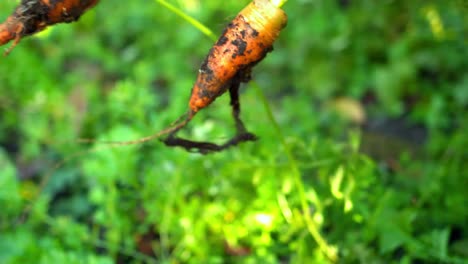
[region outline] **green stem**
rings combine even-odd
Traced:
[[[172,12],[179,16],[183,19],[188,22],[204,34],[211,39],[215,41],[217,40],[217,37],[210,29],[194,18],[188,15],[182,10],[164,0],[154,0]]]
[[[320,233],[319,229],[309,212],[310,212],[309,207],[302,180],[300,171],[298,167],[297,162],[286,140],[281,128],[278,123],[274,117],[270,106],[263,92],[258,85],[253,81],[252,84],[256,90],[258,96],[262,102],[268,118],[270,122],[273,126],[279,138],[287,156],[290,164],[293,175],[294,182],[296,186],[298,193],[300,199],[301,207],[306,225],[309,232],[317,243],[322,252],[331,260],[335,263],[337,260],[337,256],[335,248],[329,245]]]

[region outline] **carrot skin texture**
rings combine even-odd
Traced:
[[[93,7],[97,4],[99,0],[43,0],[43,2],[47,2],[51,8],[48,14],[48,25],[59,23],[65,23],[72,22],[78,20],[81,15],[88,9]]]
[[[97,4],[100,0],[23,0],[20,4],[10,16],[0,26],[0,45],[4,45],[14,39],[14,41],[11,47],[5,51],[5,55],[9,53],[19,42],[24,37],[41,31],[48,26],[59,23],[69,23],[78,20],[81,15],[87,10]]]
[[[3,45],[14,39],[15,39],[16,33],[20,31],[21,29],[15,18],[10,16],[7,19],[4,23],[0,24],[0,45]]]
[[[189,105],[190,111],[192,116],[200,110],[212,103],[215,99],[226,91],[233,81],[247,82],[250,78],[250,69],[259,62],[272,50],[273,44],[279,35],[280,31],[286,26],[287,21],[287,17],[284,11],[276,7],[268,0],[254,0],[238,14],[226,28],[221,36],[210,51],[202,64],[196,81],[193,87]]]

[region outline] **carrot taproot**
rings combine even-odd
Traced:
[[[248,81],[250,69],[264,58],[272,49],[273,42],[277,39],[281,30],[285,27],[287,20],[287,16],[283,10],[275,6],[268,0],[255,0],[242,10],[225,29],[221,36],[210,51],[201,67],[195,84],[193,88],[189,104],[191,111],[195,113],[212,103],[217,97],[226,92],[228,87],[235,77],[241,78],[242,83]]]
[[[179,124],[164,142],[167,146],[179,146],[189,150],[194,149],[202,153],[219,151],[242,142],[255,140],[256,136],[246,130],[244,125],[239,116],[240,110],[238,95],[239,84],[251,80],[251,69],[265,57],[273,48],[273,43],[278,38],[280,31],[286,26],[287,17],[284,11],[268,0],[254,0],[243,9],[227,26],[218,40],[211,49],[201,66],[195,83],[192,89],[189,104],[189,110],[183,122]],[[235,120],[237,133],[232,139],[221,145],[208,142],[198,142],[175,137],[175,134],[191,120],[197,112],[211,104],[214,100],[229,90],[233,115]]]
[[[24,37],[38,32],[43,30],[48,26],[59,23],[69,23],[78,20],[81,15],[87,10],[97,4],[99,0],[22,0],[21,2],[15,10],[0,26],[0,45],[3,45],[13,40],[13,44],[4,52],[6,56],[20,41]]]

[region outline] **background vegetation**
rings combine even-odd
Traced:
[[[165,127],[186,111],[189,94],[199,66],[213,41],[156,1],[140,0],[119,2],[103,1],[77,23],[56,26],[36,37],[24,39],[12,53],[0,61],[0,253],[0,263],[333,263],[468,263],[468,171],[468,96],[467,1],[338,1],[304,0],[289,1],[284,7],[290,19],[273,52],[254,71],[255,84],[247,85],[241,97],[243,119],[250,130],[260,136],[260,141],[245,144],[221,153],[204,156],[166,147],[156,140],[143,145],[107,149],[76,155],[93,147],[76,142],[81,137],[123,141],[151,134]],[[184,132],[188,137],[221,141],[234,133],[227,95],[198,115]],[[249,1],[221,1],[174,0],[173,3],[217,32]],[[5,19],[18,1],[0,2],[1,20]],[[55,164],[66,159],[58,169]]]

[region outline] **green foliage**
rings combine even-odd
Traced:
[[[0,263],[331,263],[335,260],[340,263],[468,263],[468,205],[466,168],[468,143],[468,56],[466,47],[466,8],[462,1],[289,1],[284,7],[290,20],[272,52],[254,71],[255,84],[248,84],[241,97],[243,119],[249,129],[261,137],[258,142],[244,144],[221,153],[204,156],[166,147],[156,140],[145,144],[114,148],[104,145],[84,145],[77,142],[80,137],[109,141],[124,141],[152,134],[167,126],[187,110],[187,101],[198,67],[213,42],[191,25],[154,1],[137,0],[118,4],[105,0],[75,23],[56,26],[38,36],[24,39],[0,65]],[[227,95],[223,96],[196,117],[183,133],[190,138],[221,141],[234,133]],[[217,32],[249,1],[180,1],[171,2]],[[349,102],[344,110],[335,107],[337,98],[345,98],[366,110],[367,125],[356,126],[349,114],[354,108]],[[4,1],[0,6],[2,19],[6,17],[17,1]],[[373,123],[384,123],[384,129],[372,129]]]

